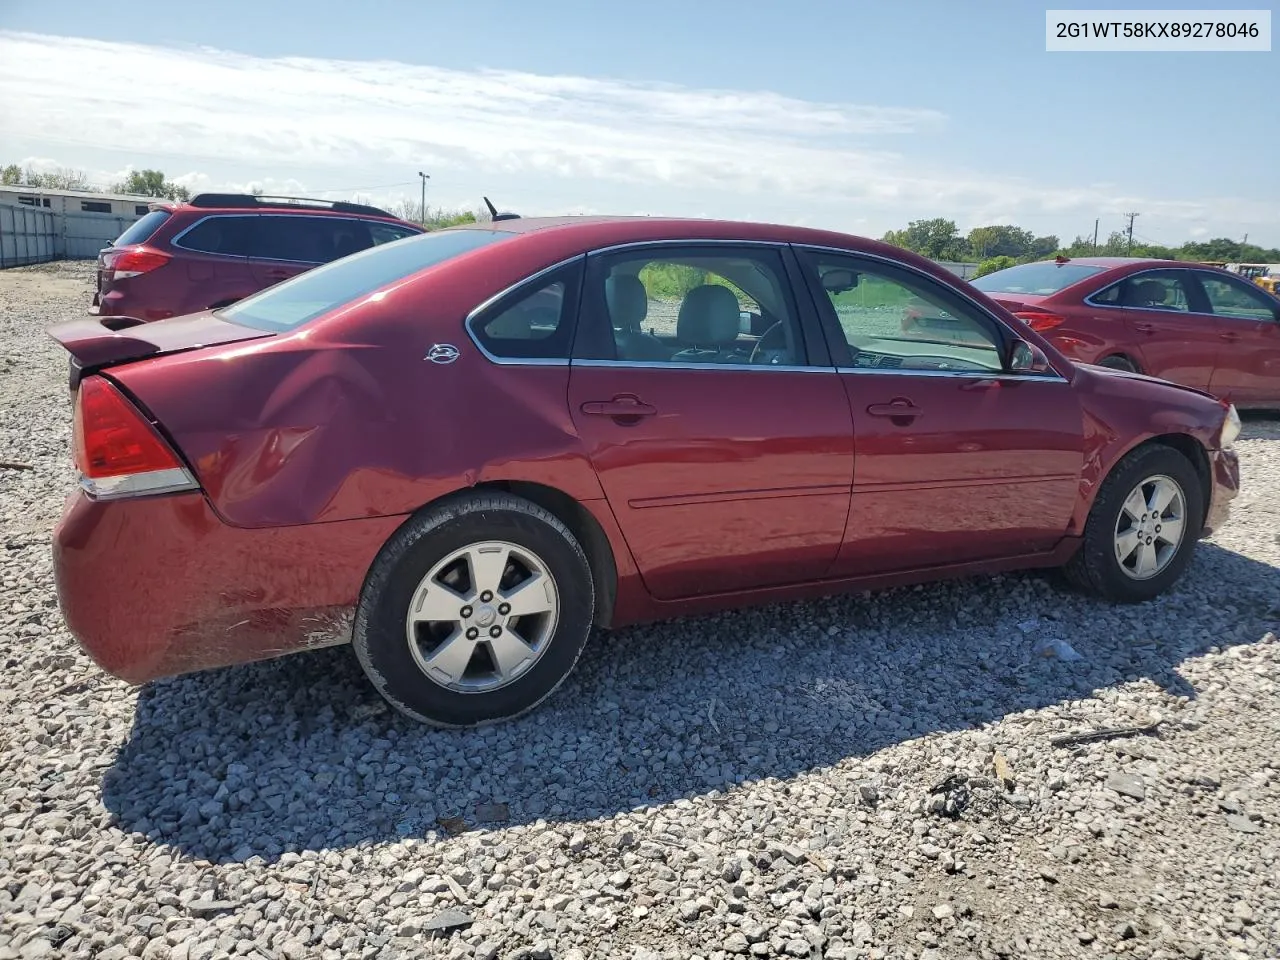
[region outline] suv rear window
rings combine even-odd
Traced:
[[[114,241],[114,245],[121,246],[142,243],[151,237],[170,217],[170,213],[165,210],[155,210],[147,213],[129,227]]]
[[[243,325],[274,332],[288,331],[395,281],[470,251],[512,237],[511,233],[497,230],[452,229],[424,234],[395,243],[380,245],[312,269],[217,311],[217,317]]]
[[[973,286],[986,293],[1020,293],[1041,296],[1051,295],[1077,282],[1104,271],[1104,267],[1080,264],[1058,264],[1052,260],[1009,267],[970,281]]]

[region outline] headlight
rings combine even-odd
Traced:
[[[1242,427],[1240,418],[1234,404],[1228,404],[1226,413],[1220,434],[1220,446],[1225,449],[1230,447],[1240,434]]]

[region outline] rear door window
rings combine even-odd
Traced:
[[[1182,270],[1151,271],[1127,277],[1091,298],[1096,303],[1132,309],[1188,312],[1192,311],[1192,295],[1188,271]]]
[[[326,263],[362,251],[374,245],[368,221],[338,217],[329,217],[263,214],[259,227],[253,254],[256,259],[311,263]]]
[[[231,216],[215,215],[207,217],[177,236],[172,242],[175,246],[198,252],[227,256],[248,257],[254,232],[254,223],[258,218],[254,216]]]

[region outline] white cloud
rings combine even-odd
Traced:
[[[140,158],[173,157],[186,169],[220,166],[226,174],[180,173],[172,178],[195,189],[261,186],[270,192],[315,192],[325,179],[364,187],[360,195],[415,200],[413,185],[383,195],[365,185],[385,183],[389,170],[409,180],[419,168],[434,171],[429,203],[439,203],[436,186],[447,179],[533,183],[528,198],[504,197],[502,203],[528,213],[560,211],[572,206],[678,213],[707,206],[724,216],[752,207],[768,217],[842,226],[858,220],[897,225],[918,216],[946,215],[966,226],[998,219],[1091,225],[1094,216],[1114,219],[1127,209],[1142,209],[1145,223],[1185,235],[1192,221],[1248,226],[1280,221],[1280,204],[1241,196],[1184,200],[1119,195],[1115,185],[1052,186],[1026,179],[949,169],[911,159],[913,142],[947,129],[947,118],[933,109],[806,101],[764,91],[696,89],[664,84],[490,70],[465,71],[393,62],[258,57],[206,48],[174,48],[0,31],[0,98],[10,127],[35,143],[130,146]],[[117,76],[123,63],[136,82],[104,85],[102,78]]]

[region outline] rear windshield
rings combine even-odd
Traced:
[[[428,233],[373,247],[307,271],[218,311],[216,316],[242,325],[274,332],[287,331],[389,284],[464,253],[513,236],[509,231],[456,229]]]
[[[141,243],[150,238],[169,217],[170,213],[164,210],[155,210],[147,213],[128,228],[114,241],[114,246],[120,246]]]
[[[970,281],[974,287],[988,293],[1020,293],[1041,296],[1051,295],[1077,282],[1103,271],[1104,267],[1070,263],[1058,264],[1052,260],[1014,266]]]

